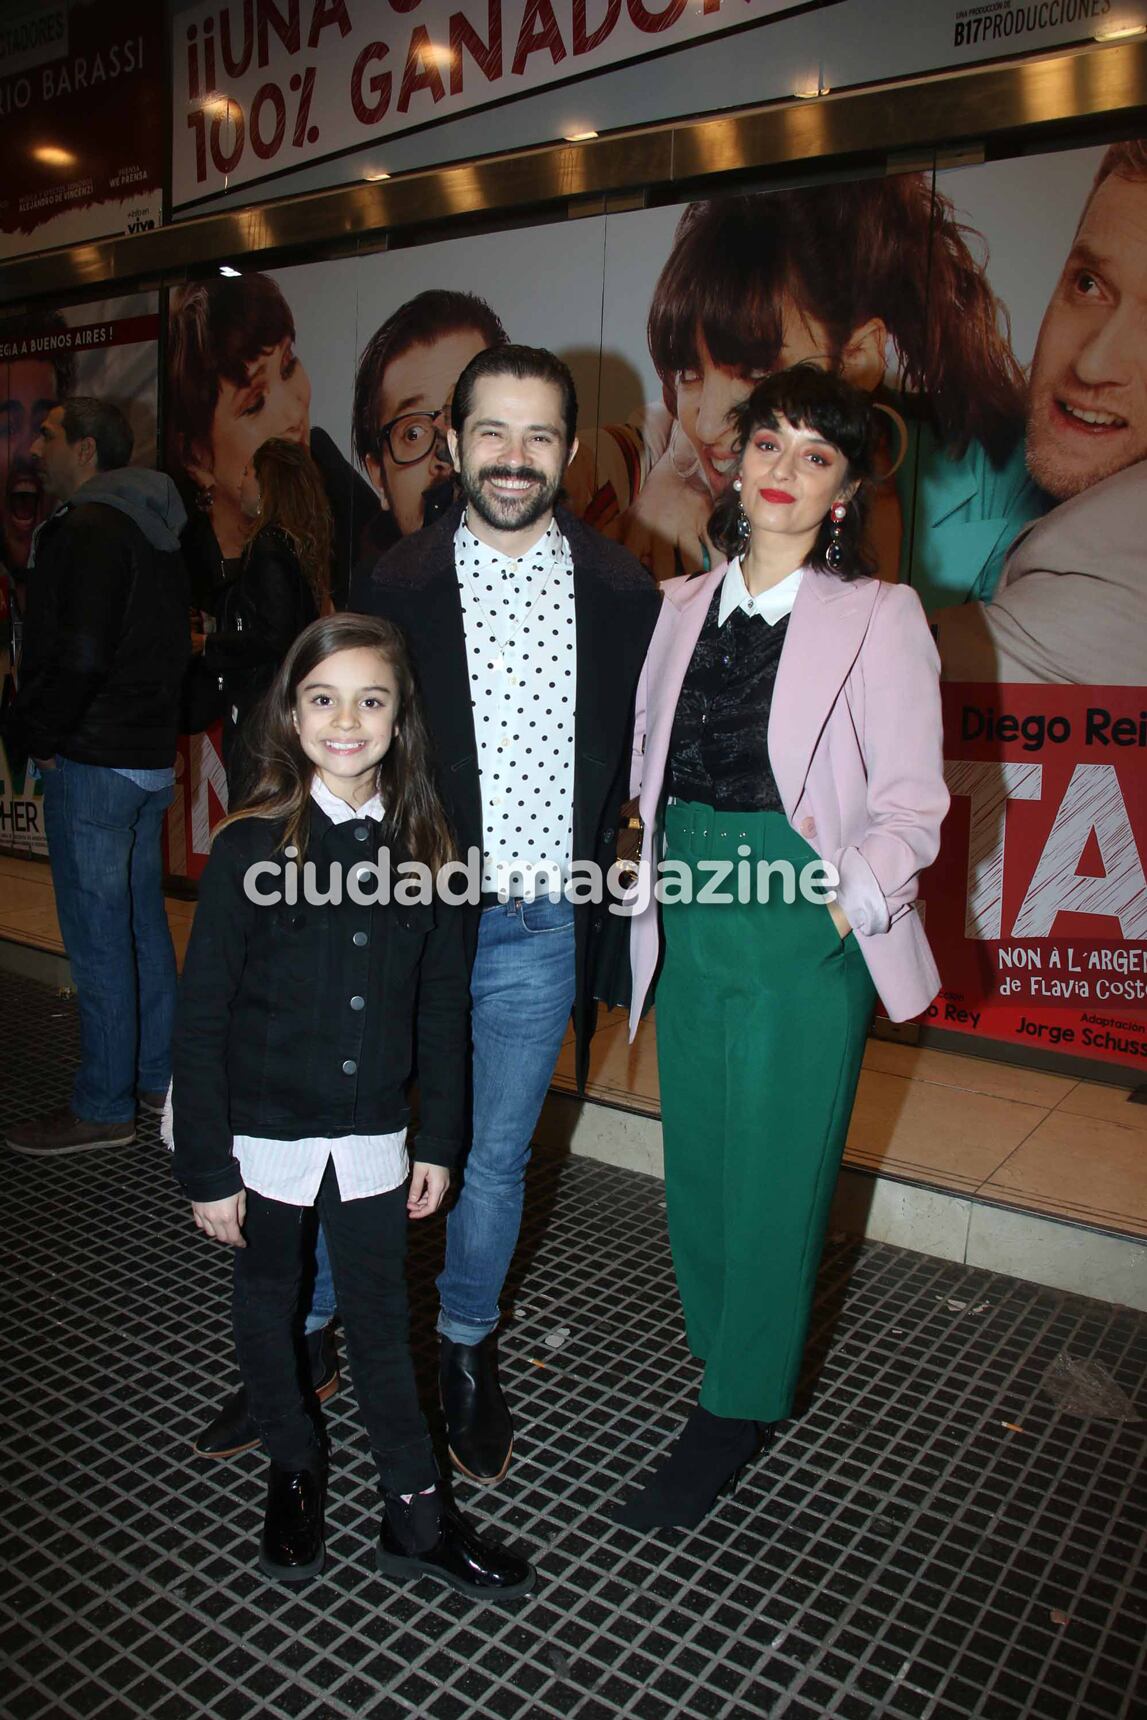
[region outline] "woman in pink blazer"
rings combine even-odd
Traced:
[[[939,978],[915,905],[919,874],[934,859],[948,796],[943,781],[938,657],[916,593],[868,577],[861,546],[873,435],[868,399],[825,371],[802,365],[766,378],[737,413],[738,473],[709,525],[711,538],[731,559],[707,574],[670,581],[639,686],[633,780],[643,825],[644,883],[660,889],[631,919],[634,1032],[658,968],[657,1023],[669,1230],[690,1347],[705,1366],[700,1397],[670,1455],[615,1517],[630,1527],[692,1526],[792,1408],[822,1243],[876,994],[896,1021],[919,1015],[938,991]]]

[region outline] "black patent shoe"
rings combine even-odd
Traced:
[[[267,1501],[258,1559],[259,1567],[267,1577],[290,1583],[304,1582],[320,1575],[324,1566],[323,1508],[324,1480],[322,1473],[310,1469],[288,1470],[272,1462],[269,1469]]]
[[[200,1457],[228,1458],[256,1448],[261,1444],[260,1436],[249,1416],[246,1390],[242,1387],[231,1394],[193,1442],[192,1451]],[[306,1335],[305,1342],[313,1388],[319,1403],[324,1403],[339,1390],[341,1382],[333,1325],[329,1324],[318,1332]]]
[[[439,1491],[429,1495],[416,1495],[407,1507],[399,1497],[387,1494],[376,1556],[378,1569],[385,1576],[408,1579],[427,1576],[479,1601],[506,1601],[529,1593],[537,1580],[531,1563],[485,1539]]]
[[[636,1530],[670,1527],[696,1528],[723,1493],[734,1490],[742,1469],[773,1439],[774,1426],[750,1420],[715,1416],[698,1404],[690,1414],[671,1452],[636,1496],[609,1512],[614,1523]]]
[[[462,1345],[442,1336],[440,1344],[440,1398],[446,1422],[449,1454],[454,1467],[468,1479],[485,1483],[500,1483],[509,1469],[513,1447],[513,1423],[497,1378],[494,1338],[490,1336],[478,1345]]]

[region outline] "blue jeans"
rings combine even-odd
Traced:
[[[441,1335],[463,1345],[477,1344],[498,1324],[500,1295],[518,1239],[530,1145],[575,1001],[574,907],[564,899],[555,904],[544,898],[530,903],[515,901],[483,911],[471,981],[472,1019],[472,1134],[459,1195],[448,1216],[445,1266],[437,1281],[441,1305],[438,1328]]]
[[[472,975],[472,1138],[459,1195],[448,1217],[446,1261],[437,1281],[441,1303],[438,1331],[458,1344],[477,1344],[498,1325],[500,1293],[517,1243],[531,1141],[575,1001],[574,908],[565,900],[555,904],[544,898],[529,904],[515,901],[483,911]],[[315,1286],[305,1329],[316,1331],[335,1314],[335,1300],[325,1239],[319,1230]]]
[[[173,791],[143,789],[109,768],[58,758],[55,769],[44,772],[43,801],[57,915],[77,992],[81,1034],[81,1060],[73,1088],[72,1107],[77,1117],[99,1124],[134,1120],[136,1091],[163,1093],[171,1079],[171,1046],[177,982],[175,957],[165,910],[162,882],[161,826]]]

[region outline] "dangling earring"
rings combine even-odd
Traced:
[[[738,554],[743,554],[749,543],[752,529],[750,521],[742,503],[738,508],[735,524],[738,540]],[[734,480],[732,488],[739,497],[742,490],[742,481],[740,477]]]
[[[837,500],[830,509],[830,517],[833,523],[830,539],[825,551],[825,561],[829,568],[835,571],[840,567],[844,559],[841,541],[841,527],[847,515],[847,506],[843,501]]]

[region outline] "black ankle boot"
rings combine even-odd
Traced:
[[[527,1560],[485,1539],[451,1503],[440,1483],[433,1492],[415,1494],[407,1505],[399,1495],[384,1494],[384,1512],[376,1555],[378,1568],[385,1575],[411,1579],[426,1575],[480,1601],[505,1601],[528,1593],[535,1584],[535,1572]]]
[[[511,1416],[498,1382],[493,1334],[477,1345],[462,1345],[442,1336],[440,1343],[440,1396],[446,1422],[450,1458],[455,1468],[468,1479],[495,1484],[504,1478],[511,1461],[514,1434]]]
[[[269,1469],[267,1501],[258,1564],[265,1575],[285,1582],[304,1582],[322,1573],[325,1557],[323,1526],[324,1475],[319,1469],[290,1470],[272,1462]]]
[[[262,1442],[250,1418],[245,1388],[241,1387],[227,1398],[211,1420],[194,1440],[192,1449],[198,1456],[226,1458],[254,1449]],[[317,1332],[306,1335],[304,1341],[312,1383],[319,1403],[323,1403],[338,1391],[341,1384],[333,1324],[329,1323]]]
[[[694,1528],[701,1522],[725,1487],[736,1480],[740,1470],[772,1437],[772,1427],[752,1420],[715,1416],[699,1405],[692,1410],[670,1454],[656,1470],[644,1488],[623,1505],[614,1508],[610,1515],[616,1523],[635,1529],[662,1527]]]

